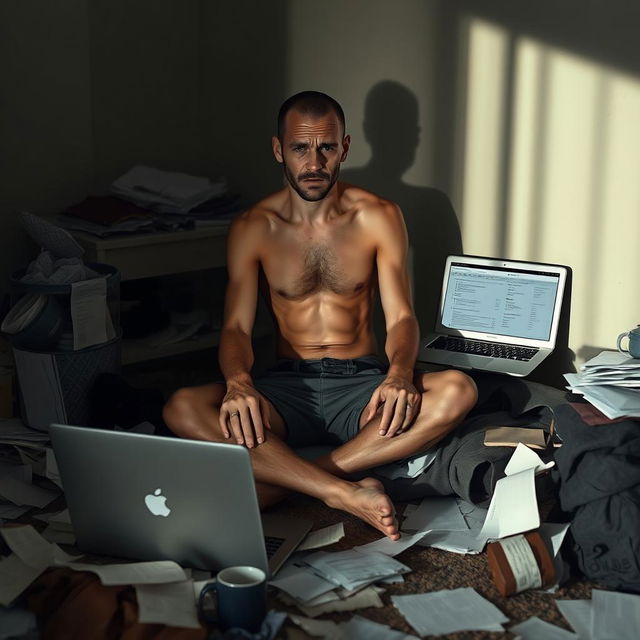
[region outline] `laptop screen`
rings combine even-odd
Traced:
[[[449,271],[441,320],[443,326],[451,329],[537,340],[550,340],[554,311],[560,278],[559,273],[496,266],[478,265],[452,261]]]

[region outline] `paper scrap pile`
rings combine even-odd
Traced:
[[[640,359],[632,358],[626,354],[615,351],[604,351],[585,363],[577,374],[563,374],[568,383],[567,388],[574,393],[581,395],[608,418],[613,419],[624,417],[640,417]]]
[[[15,520],[34,507],[42,509],[60,495],[59,477],[51,449],[46,446],[49,439],[48,434],[25,426],[18,418],[0,420],[0,524],[4,520]]]

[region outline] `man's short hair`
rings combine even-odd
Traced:
[[[287,115],[290,111],[295,110],[301,113],[315,118],[319,118],[326,115],[332,111],[336,114],[343,129],[343,135],[345,130],[345,119],[344,112],[341,106],[335,99],[324,93],[315,91],[303,91],[288,98],[282,105],[279,111],[277,125],[277,134],[280,141],[283,140],[285,120]]]

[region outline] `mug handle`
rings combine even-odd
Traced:
[[[215,592],[217,595],[217,583],[214,581],[208,583],[204,585],[200,592],[198,600],[198,611],[201,618],[208,624],[217,624],[217,618],[211,614],[207,612],[204,606],[204,599],[207,593],[211,592]]]
[[[619,335],[617,339],[617,349],[622,353],[629,353],[629,349],[623,349],[621,345],[622,341],[624,338],[629,336],[629,332],[624,332]]]

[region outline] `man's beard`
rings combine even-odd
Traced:
[[[315,202],[324,199],[338,179],[340,166],[339,165],[333,175],[323,171],[302,173],[297,179],[292,173],[284,162],[283,164],[284,172],[288,182],[300,197],[304,200],[310,202]],[[299,183],[303,180],[310,178],[320,178],[326,180],[325,187],[310,193],[305,191],[303,186]]]

